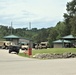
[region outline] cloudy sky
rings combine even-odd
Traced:
[[[66,11],[66,6],[67,2],[72,1],[70,0],[0,0],[0,24],[2,25],[9,26],[11,25],[11,21],[14,28],[21,28],[25,27],[24,28],[28,27],[29,29],[29,22],[31,22],[31,28],[39,28],[37,29],[42,28],[46,28],[50,27],[55,26],[58,21],[62,21],[63,19],[63,15]]]

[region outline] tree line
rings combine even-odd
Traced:
[[[52,41],[59,39],[61,37],[72,34],[72,35],[76,36],[76,0],[71,0],[73,1],[67,2],[66,7],[66,11],[68,12],[63,14],[64,20],[63,21],[59,21],[56,25],[55,27],[45,28],[40,29],[34,28],[33,28],[30,30],[29,30],[26,28],[15,28],[17,29],[12,28],[12,33],[15,35],[23,37],[27,39],[32,39],[34,43],[40,43],[42,41],[48,41],[50,46],[51,43],[52,45]],[[0,25],[0,39],[4,38],[3,37],[11,34],[11,27]]]

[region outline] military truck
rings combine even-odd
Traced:
[[[39,49],[47,48],[48,44],[48,42],[41,42],[39,46],[41,48]]]
[[[48,42],[42,42],[40,43],[35,46],[35,49],[41,49],[49,47],[48,46]]]
[[[10,45],[9,48],[9,53],[14,52],[18,54],[20,50],[20,49],[19,45]]]
[[[20,42],[22,43],[19,43],[21,49],[24,50],[28,50],[28,43],[24,42]]]

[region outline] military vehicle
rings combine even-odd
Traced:
[[[0,41],[0,48],[4,49],[8,49],[8,48],[11,44],[11,42],[9,41]]]
[[[14,52],[16,52],[18,55],[20,48],[18,45],[10,45],[9,48],[9,53]]]
[[[42,42],[40,43],[36,45],[35,44],[35,49],[41,49],[49,47],[48,46],[48,42]]]
[[[28,50],[28,43],[24,42],[20,42],[22,43],[19,43],[21,49],[24,50]]]

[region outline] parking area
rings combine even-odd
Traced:
[[[64,59],[58,59],[44,60],[35,59],[29,58],[21,57],[15,54],[10,54],[9,55],[8,50],[0,50],[0,74],[3,75],[76,75],[76,58]]]

